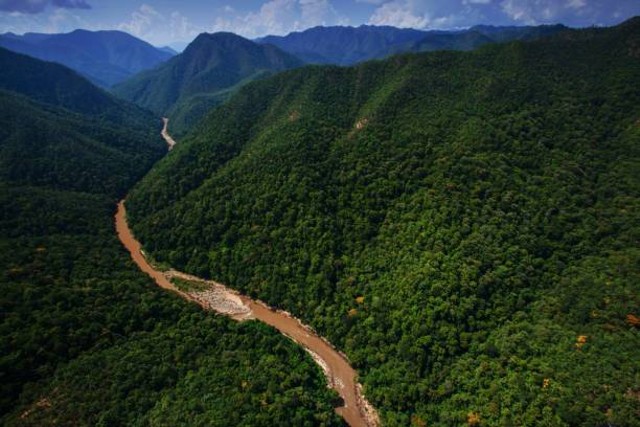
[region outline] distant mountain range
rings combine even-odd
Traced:
[[[386,26],[370,26],[364,25],[359,27],[345,27],[341,26],[325,27],[316,27],[300,32],[293,32],[286,36],[268,36],[255,40],[260,43],[274,45],[308,63],[321,64],[351,65],[367,60],[384,58],[394,54],[405,52],[419,52],[439,50],[471,50],[485,44],[515,40],[531,40],[564,31],[568,28],[562,25],[513,27],[476,26],[467,30],[455,31],[423,31],[412,29],[404,29]]]
[[[317,27],[283,36],[269,36],[252,41],[231,33],[201,34],[180,54],[169,47],[158,48],[121,31],[96,31],[78,30],[64,34],[50,34],[28,33],[21,36],[10,33],[0,35],[0,46],[33,57],[65,65],[102,87],[111,88],[116,95],[159,114],[171,116],[171,131],[179,136],[187,132],[213,107],[225,101],[239,87],[251,81],[306,64],[325,64],[350,65],[372,59],[381,59],[397,53],[443,50],[472,50],[485,44],[515,40],[532,40],[567,30],[563,25],[529,27],[507,27],[477,26],[462,31],[424,31],[383,26],[335,27]]]
[[[148,43],[121,31],[98,31],[76,30],[70,33],[60,34],[50,34],[28,33],[21,36],[10,33],[0,34],[0,46],[10,50],[44,60],[60,63],[76,71],[98,85],[104,87],[109,87],[140,72],[154,67],[175,55],[175,51],[165,48],[156,48]]]
[[[172,130],[180,132],[196,122],[213,106],[225,100],[235,87],[258,78],[303,65],[302,61],[272,45],[259,44],[231,33],[218,33],[212,34],[202,33],[183,52],[152,70],[144,72],[114,87],[115,94],[159,114],[171,114]]]
[[[223,102],[241,86],[251,81],[306,64],[325,64],[350,65],[367,60],[387,57],[396,53],[444,50],[472,50],[485,44],[515,40],[530,40],[557,33],[568,29],[561,25],[532,27],[503,27],[479,26],[463,31],[423,31],[384,26],[336,27],[317,27],[282,37],[270,36],[252,41],[231,33],[201,34],[180,54],[152,70],[145,71],[113,87],[114,93],[121,97],[159,114],[171,116],[170,130],[179,136],[186,133],[213,107]]]
[[[561,25],[548,26],[510,27],[477,26],[461,31],[424,31],[383,26],[363,26],[357,27],[316,27],[300,32],[293,32],[286,36],[268,36],[254,40],[259,44],[275,46],[309,64],[324,64],[351,65],[367,60],[384,58],[397,53],[439,50],[471,50],[488,43],[516,40],[530,40],[553,34],[568,29]],[[157,47],[121,31],[89,31],[80,29],[69,33],[57,34],[27,33],[23,35],[8,33],[0,35],[0,47],[40,59],[60,63],[76,71],[98,85],[108,88],[126,80],[141,72],[157,67],[178,53],[171,47]]]

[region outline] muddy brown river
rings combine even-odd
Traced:
[[[205,309],[215,311],[239,321],[254,319],[265,323],[273,327],[307,350],[323,371],[330,387],[337,391],[344,401],[344,405],[335,409],[351,427],[376,427],[380,424],[378,415],[362,394],[362,389],[357,380],[357,374],[345,357],[323,338],[319,336],[309,327],[287,313],[270,307],[259,301],[254,300],[220,284],[173,270],[160,271],[150,264],[144,255],[141,244],[135,239],[127,223],[125,201],[119,202],[115,220],[117,233],[122,243],[129,251],[133,260],[141,270],[153,278],[160,287],[178,294],[187,300],[197,303]],[[208,285],[206,290],[184,291],[177,288],[170,279],[176,276],[187,280],[201,282]],[[169,137],[166,131],[166,120],[163,135]],[[168,144],[172,147],[176,143],[172,141]]]

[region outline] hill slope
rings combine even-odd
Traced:
[[[45,62],[0,48],[0,102],[2,126],[0,132],[2,139],[0,162],[2,166],[0,175],[13,184],[45,186],[54,188],[106,194],[116,197],[137,181],[166,150],[157,133],[157,120],[148,112],[108,94],[71,70],[59,64]]]
[[[300,66],[302,62],[272,46],[262,46],[236,35],[228,33],[205,34],[200,35],[180,54],[153,70],[143,73],[115,87],[114,92],[123,98],[149,109],[159,114],[171,115],[173,127],[181,130],[200,119],[211,106],[218,104],[227,96],[228,91],[251,80],[269,75],[276,72]]]
[[[146,120],[149,126],[134,128],[112,122],[106,122],[75,114],[63,109],[41,104],[13,93],[0,90],[0,177],[3,182],[18,186],[33,186],[105,194],[115,197],[122,195],[167,150],[156,135],[153,118],[145,114],[137,119]]]
[[[97,87],[67,67],[58,64],[41,61],[31,57],[0,48],[0,65],[2,69],[2,78],[0,82],[0,89],[20,94],[42,103],[62,108],[93,119],[136,128],[145,127],[150,128],[149,121],[154,120],[151,114],[132,104],[119,99]]]
[[[184,141],[137,186],[128,201],[134,232],[157,259],[198,275],[212,277],[300,316],[344,350],[361,372],[366,392],[389,425],[454,425],[480,423],[488,425],[637,425],[640,334],[639,266],[640,116],[640,21],[634,20],[613,29],[578,31],[540,42],[488,46],[472,53],[450,52],[402,56],[353,68],[313,67],[290,71],[243,88],[230,102],[212,112],[197,134]]]
[[[305,423],[341,425],[330,405],[334,395],[326,389],[324,376],[305,352],[269,328],[251,323],[242,325],[206,313],[157,288],[147,276],[138,271],[116,237],[113,222],[116,201],[167,149],[158,134],[160,123],[148,113],[108,95],[66,68],[8,52],[0,52],[0,183],[0,286],[3,292],[0,301],[0,424],[10,426],[75,425],[194,425],[301,425]],[[80,113],[91,100],[93,108],[85,115]]]
[[[516,27],[502,27],[480,26],[461,31],[421,31],[413,29],[404,29],[386,26],[371,26],[363,25],[359,27],[334,26],[330,27],[316,27],[300,32],[294,32],[284,36],[269,36],[259,39],[259,43],[272,44],[302,59],[307,63],[322,64],[351,65],[368,60],[385,58],[391,55],[406,52],[421,52],[439,50],[471,50],[484,44],[522,39],[534,39],[566,30],[564,26]]]
[[[21,53],[43,60],[56,62],[64,65],[76,71],[98,85],[107,87],[124,80],[140,72],[154,67],[174,56],[169,52],[155,47],[126,33],[118,31],[98,31],[76,30],[70,33],[62,34],[44,34],[28,33],[22,36],[9,33],[0,35],[0,46],[16,52]]]

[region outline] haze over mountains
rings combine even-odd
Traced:
[[[0,35],[0,46],[21,53],[43,60],[57,62],[75,70],[89,79],[95,84],[105,87],[109,87],[140,72],[154,67],[172,57],[176,53],[163,49],[159,49],[122,31],[96,31],[76,30],[70,33],[62,34],[48,34],[28,33],[21,36],[9,33]]]
[[[560,25],[533,27],[501,27],[479,26],[463,31],[423,31],[390,27],[361,26],[357,27],[318,27],[281,37],[269,36],[256,40],[258,44],[229,33],[203,34],[196,38],[178,58],[168,62],[176,53],[168,48],[156,48],[141,40],[120,31],[94,31],[78,30],[65,34],[48,34],[28,33],[21,36],[9,33],[0,36],[0,46],[41,59],[60,63],[69,67],[103,87],[115,86],[115,93],[159,114],[172,116],[171,128],[178,134],[183,134],[203,117],[209,109],[227,99],[234,89],[252,80],[307,63],[349,65],[372,59],[380,59],[396,53],[441,50],[470,50],[494,41],[525,40],[550,35],[567,29]]]
[[[254,42],[230,33],[201,34],[179,55],[167,48],[156,48],[143,41],[120,31],[95,31],[78,30],[65,34],[44,34],[30,33],[20,36],[9,33],[0,36],[0,46],[41,59],[57,62],[68,66],[103,87],[113,87],[114,93],[157,114],[171,117],[170,129],[178,136],[185,134],[213,107],[225,101],[236,89],[253,80],[308,63],[350,65],[367,60],[384,58],[397,53],[442,50],[471,50],[494,41],[525,40],[546,36],[565,30],[562,25],[533,27],[500,27],[480,26],[462,31],[439,31],[427,32],[418,30],[368,26],[352,27],[319,27],[282,37],[268,36]]]

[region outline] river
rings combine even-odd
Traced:
[[[344,405],[336,408],[336,412],[352,427],[377,427],[380,423],[376,411],[368,402],[362,393],[362,387],[357,381],[357,373],[350,365],[347,359],[326,340],[318,335],[309,327],[287,313],[270,307],[259,301],[253,300],[221,284],[192,276],[173,270],[161,271],[150,264],[144,255],[141,244],[136,240],[127,223],[125,201],[119,202],[115,220],[116,230],[121,241],[130,253],[133,260],[141,270],[153,278],[160,287],[176,293],[188,300],[200,304],[204,309],[216,311],[239,321],[254,319],[261,321],[275,328],[301,346],[310,353],[314,360],[322,369],[330,387],[337,391],[343,400]],[[208,285],[207,290],[187,291],[179,290],[170,280],[177,276],[187,280],[201,282]],[[175,143],[167,133],[167,119],[162,134],[171,149]]]

